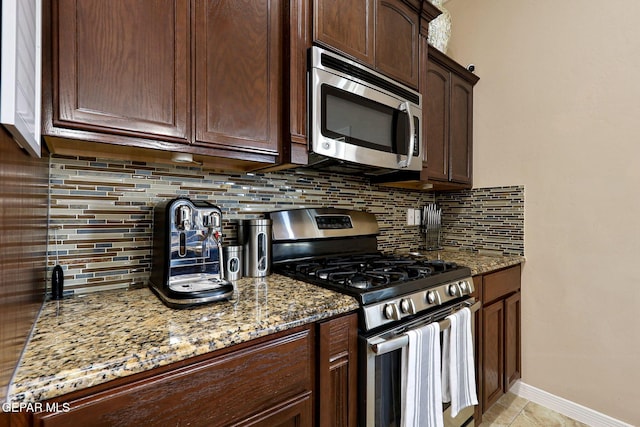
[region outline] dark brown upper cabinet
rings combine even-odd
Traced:
[[[135,134],[146,137],[167,139],[180,142],[188,142],[190,131],[190,63],[189,6],[187,0],[142,1],[134,2],[122,1],[98,2],[82,0],[62,0],[53,3],[57,17],[54,33],[54,66],[53,70],[54,108],[53,125],[123,135]]]
[[[456,189],[471,188],[472,184],[473,99],[473,87],[479,79],[478,77],[434,48],[429,48],[426,75],[426,86],[423,97],[425,118],[423,132],[426,148],[426,176],[436,189]]]
[[[243,147],[277,154],[281,131],[279,123],[281,115],[282,10],[281,1],[258,1],[240,2],[234,0],[195,1],[195,93],[195,143],[230,148]]]
[[[419,80],[419,11],[413,9],[404,2],[396,0],[377,0],[376,5],[376,15],[375,68],[384,74],[409,86],[417,89]]]
[[[374,65],[374,26],[375,18],[374,14],[375,0],[314,0],[314,11],[313,40],[334,48],[362,62],[370,65]]]
[[[284,129],[288,129],[288,133],[284,131],[281,159],[284,168],[289,165],[306,165],[308,161],[307,143],[307,53],[312,44],[312,15],[313,9],[312,0],[292,0],[284,2],[285,12],[284,17],[289,20],[284,26],[284,33],[286,53],[283,69],[285,98],[283,117],[285,121]]]
[[[419,79],[419,52],[420,16],[422,12],[422,5],[420,1],[389,0],[314,0],[313,38],[315,42],[325,45],[368,65],[380,72],[417,90]]]
[[[283,26],[290,22],[281,1],[267,0],[253,2],[188,0],[153,0],[100,2],[85,0],[45,1],[45,44],[43,91],[43,133],[54,153],[87,155],[101,153],[111,156],[153,161],[170,158],[172,152],[192,153],[200,160],[226,169],[249,170],[281,162],[280,144],[283,126],[282,70],[284,45]]]

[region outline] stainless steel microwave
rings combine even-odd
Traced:
[[[400,170],[418,171],[422,170],[422,99],[420,93],[360,64],[325,49],[315,46],[310,49],[309,76],[309,167],[341,173],[362,173],[372,175],[380,175]]]

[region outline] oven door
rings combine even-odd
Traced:
[[[361,352],[366,359],[362,365],[361,386],[365,394],[362,404],[360,417],[367,421],[363,424],[367,427],[401,427],[401,378],[402,348],[408,344],[408,339],[405,334],[407,330],[425,325],[434,321],[439,321],[441,325],[441,340],[443,330],[447,329],[449,322],[443,318],[467,305],[474,314],[482,304],[471,297],[464,302],[456,304],[444,313],[435,316],[431,314],[413,320],[409,323],[367,338],[361,338]],[[473,426],[474,407],[468,407],[461,411],[456,417],[452,419],[450,404],[443,404],[444,421],[445,426]],[[475,330],[474,317],[472,315],[472,335]]]
[[[422,115],[420,94],[414,92],[417,98],[415,102],[403,97],[402,93],[410,95],[411,88],[406,88],[353,62],[316,47],[311,52],[317,56],[317,64],[310,69],[310,133],[311,163],[327,158],[331,158],[356,164],[385,169],[422,170],[422,165],[420,119]],[[381,84],[385,83],[385,90],[362,80],[372,76]],[[358,74],[358,78],[348,74],[350,71]],[[329,62],[322,62],[322,58],[330,58]],[[332,66],[341,69],[335,71]],[[395,88],[399,94],[394,93]]]

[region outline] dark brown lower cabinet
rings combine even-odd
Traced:
[[[344,427],[357,425],[357,334],[357,317],[353,315],[343,317],[325,322],[319,324],[318,385],[319,397],[318,404],[318,425],[322,427]]]
[[[478,380],[480,396],[481,409],[483,413],[504,394],[521,375],[521,315],[520,304],[521,268],[519,264],[505,269],[474,277],[474,283],[478,290],[478,294],[483,303],[483,308],[480,317],[480,331],[478,343],[480,357],[478,359]]]
[[[98,426],[123,425],[160,425],[225,426],[243,422],[261,424],[277,418],[282,424],[288,416],[291,422],[299,418],[303,424],[312,420],[312,405],[313,331],[309,327],[301,330],[217,357],[179,368],[138,381],[69,401],[63,398],[72,409],[66,413],[42,414],[36,417],[36,425],[45,426],[93,425]]]
[[[300,427],[310,425],[312,418],[312,400],[310,395],[305,394],[296,397],[287,402],[283,402],[279,407],[273,407],[262,413],[245,420],[238,424],[243,425],[261,427]]]
[[[53,399],[47,403],[68,403],[70,410],[65,412],[33,414],[33,425],[47,427],[77,425],[106,426],[144,426],[165,425],[218,426],[245,425],[271,427],[276,426],[314,426],[318,415],[322,425],[355,425],[356,420],[351,415],[352,401],[355,397],[357,383],[352,377],[356,369],[357,317],[351,314],[272,335],[161,368],[117,380]],[[320,383],[316,386],[316,375]],[[324,413],[315,415],[320,409]]]
[[[484,318],[483,329],[483,382],[482,386],[483,392],[483,407],[488,408],[503,394],[504,358],[504,301],[498,301],[488,306],[483,309]]]
[[[521,376],[521,333],[521,295],[519,291],[506,298],[504,302],[505,306],[505,368],[505,387],[507,391]]]

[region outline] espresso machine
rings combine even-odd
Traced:
[[[174,308],[184,308],[229,298],[233,292],[233,284],[223,278],[222,223],[222,215],[218,207],[206,201],[189,199],[185,197],[180,197],[158,204],[154,209],[153,257],[150,281],[150,287],[167,306]]]

